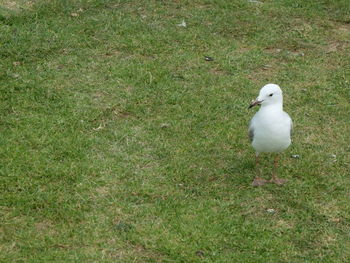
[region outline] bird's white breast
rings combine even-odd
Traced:
[[[286,149],[291,143],[291,139],[290,135],[291,131],[291,120],[288,114],[281,110],[272,110],[267,108],[265,109],[261,108],[255,115],[252,120],[251,124],[254,131],[254,135],[252,145],[257,152],[280,152]]]

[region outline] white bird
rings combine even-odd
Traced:
[[[278,85],[274,84],[268,84],[261,88],[259,95],[256,100],[252,101],[249,107],[250,108],[256,105],[261,105],[260,109],[253,117],[250,122],[248,132],[252,145],[256,152],[256,176],[252,184],[254,186],[258,186],[263,185],[268,182],[279,184],[284,184],[287,180],[278,178],[276,175],[276,170],[278,165],[279,155],[276,155],[274,162],[274,167],[271,180],[264,180],[259,175],[259,154],[263,152],[279,153],[288,148],[291,143],[292,121],[289,115],[283,111],[283,100],[282,91]]]

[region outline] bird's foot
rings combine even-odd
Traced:
[[[268,182],[273,183],[274,183],[278,185],[282,185],[286,183],[287,182],[289,181],[287,179],[275,178],[274,178],[272,179]]]
[[[268,183],[268,181],[259,177],[255,177],[254,181],[252,182],[252,186],[261,186],[267,183]]]

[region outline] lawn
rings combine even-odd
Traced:
[[[348,262],[350,257],[350,120],[350,6],[348,0],[259,0],[195,0],[191,1],[149,0],[36,0],[0,0],[0,239],[0,262],[252,262]],[[247,124],[257,109],[247,110],[249,102],[256,97],[260,88],[267,83],[278,83],[284,91],[284,108],[294,120],[293,144],[282,156],[279,175],[289,181],[284,187],[270,184],[262,187],[251,187],[255,175],[253,150],[247,137]],[[263,157],[264,177],[270,177],[273,159],[267,154]]]

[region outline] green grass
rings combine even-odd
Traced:
[[[349,167],[350,31],[350,8],[348,0],[283,0],[254,3],[245,0],[143,1],[82,0],[78,1],[48,1],[0,0],[0,158],[0,262],[291,262],[347,262],[350,257]],[[258,189],[250,186],[254,173],[254,153],[247,138],[247,123],[254,113],[246,108],[265,83],[278,83],[284,91],[285,109],[295,121],[293,144],[283,155],[280,176],[289,180],[286,186],[267,185]],[[263,160],[265,177],[270,175],[272,162],[267,154]],[[212,56],[214,61],[206,62],[203,56]],[[290,154],[300,154],[300,159],[292,159]],[[186,20],[187,27],[176,26]]]

